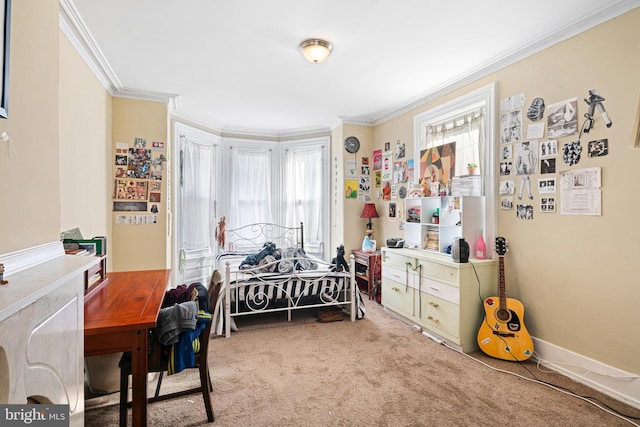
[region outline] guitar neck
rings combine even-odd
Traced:
[[[500,255],[499,258],[499,302],[500,310],[507,310],[506,297],[505,271],[504,264],[504,255]]]

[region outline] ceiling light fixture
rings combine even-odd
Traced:
[[[306,59],[311,63],[318,64],[324,61],[331,53],[333,48],[332,44],[327,41],[320,39],[308,39],[300,43],[299,47],[303,54]]]

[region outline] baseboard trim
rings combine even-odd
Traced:
[[[542,365],[552,369],[578,382],[586,385],[600,392],[635,408],[640,409],[640,376],[636,374],[627,372],[539,339],[533,337],[535,353],[532,359],[540,361]]]

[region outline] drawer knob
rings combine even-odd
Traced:
[[[434,307],[435,308],[436,308],[440,305],[436,303],[434,303],[434,302],[430,300],[429,302],[428,300],[428,304]]]
[[[392,287],[391,289],[396,292],[399,292],[400,290],[400,289],[396,287]]]
[[[435,323],[439,323],[439,320],[430,315],[428,316],[428,320],[430,320],[434,322]]]

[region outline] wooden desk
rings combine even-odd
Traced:
[[[158,315],[171,273],[171,269],[111,273],[107,274],[108,282],[86,296],[84,306],[84,357],[105,354],[131,351],[132,355],[132,416],[133,426],[147,426],[147,390],[148,356],[147,351],[149,330],[155,327]]]

